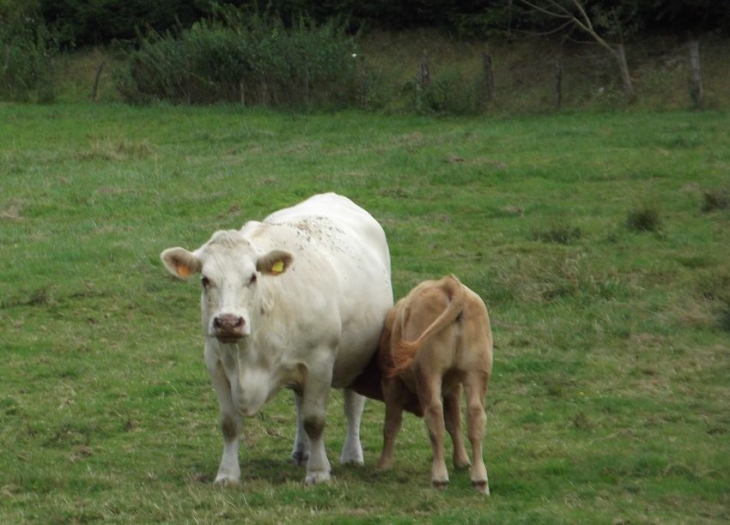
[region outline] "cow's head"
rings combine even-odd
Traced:
[[[193,253],[180,247],[168,249],[162,252],[161,258],[166,268],[178,278],[185,279],[201,274],[202,294],[201,304],[203,329],[206,336],[214,337],[224,343],[235,343],[251,333],[251,314],[256,315],[265,309],[266,300],[261,291],[262,279],[277,278],[286,272],[294,259],[290,253],[280,250],[261,253],[237,231],[223,231],[215,233],[209,241]]]

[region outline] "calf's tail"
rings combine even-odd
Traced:
[[[386,373],[389,378],[397,376],[405,370],[410,367],[419,349],[434,335],[438,333],[453,323],[463,311],[465,302],[465,293],[463,285],[455,276],[451,275],[444,280],[442,289],[449,301],[446,308],[424,331],[415,341],[406,341],[400,338],[392,342],[391,352],[393,367]]]

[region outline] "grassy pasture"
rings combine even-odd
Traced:
[[[347,113],[325,116],[290,115],[230,107],[190,108],[71,105],[0,107],[0,523],[545,523],[724,523],[730,520],[730,211],[730,129],[727,114],[716,112],[568,114],[507,119],[439,119]],[[245,425],[241,455],[243,483],[226,489],[211,484],[222,451],[215,399],[202,362],[196,286],[169,278],[157,259],[160,250],[174,245],[196,248],[216,229],[234,227],[315,193],[334,190],[352,197],[381,221],[389,237],[396,297],[420,281],[452,272],[486,299],[491,311],[496,346],[485,449],[493,496],[486,499],[472,492],[467,473],[451,471],[451,487],[441,492],[429,487],[430,446],[422,421],[406,416],[396,451],[396,470],[383,474],[373,469],[381,448],[382,404],[368,403],[362,431],[367,465],[343,469],[336,462],[344,435],[341,395],[332,394],[326,436],[335,479],[328,485],[302,487],[303,470],[288,464],[294,421],[291,395],[285,392]]]

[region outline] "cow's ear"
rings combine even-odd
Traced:
[[[177,247],[164,250],[160,256],[162,261],[169,272],[178,278],[185,279],[201,271],[201,262],[194,254],[182,248]]]
[[[284,273],[289,267],[293,261],[293,256],[288,252],[280,250],[274,250],[260,257],[257,261],[256,270],[262,273],[275,276]]]

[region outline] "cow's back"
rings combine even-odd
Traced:
[[[334,365],[332,385],[336,387],[348,386],[365,367],[376,349],[385,316],[393,304],[390,270],[390,258],[385,234],[379,223],[366,211],[345,197],[332,193],[314,196],[299,204],[276,212],[266,217],[262,223],[248,223],[241,231],[256,244],[267,250],[277,248],[292,251],[295,257],[295,264],[312,267],[316,262],[318,270],[307,277],[317,282],[317,294],[337,304],[342,328],[337,360]],[[326,272],[321,272],[322,264],[327,266]],[[297,273],[306,275],[306,270]]]
[[[263,222],[271,224],[279,224],[294,223],[319,217],[328,218],[341,227],[347,227],[360,238],[378,259],[378,262],[387,272],[390,277],[390,258],[385,234],[380,224],[365,210],[346,197],[333,193],[315,195],[297,205],[274,212],[265,218]]]

